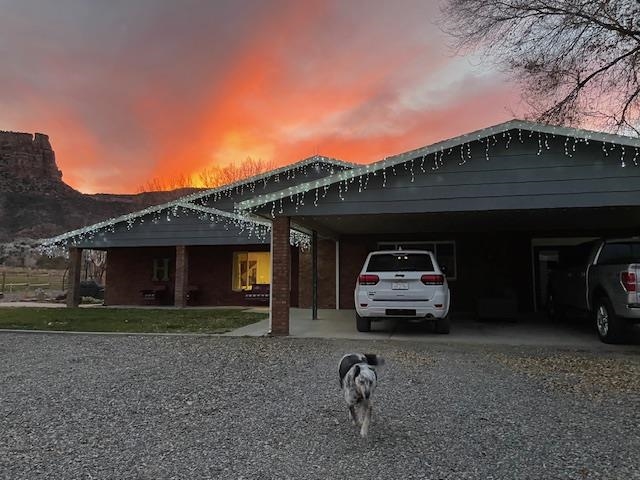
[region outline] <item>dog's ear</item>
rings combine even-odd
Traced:
[[[354,369],[354,378],[358,376],[360,372],[360,366],[358,365],[356,365]]]

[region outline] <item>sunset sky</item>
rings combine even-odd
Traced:
[[[242,162],[247,156],[284,166],[316,153],[358,163],[365,163],[513,118],[520,108],[518,90],[488,63],[481,62],[480,53],[456,57],[438,23],[440,15],[438,0],[309,0],[297,1],[263,0],[0,0],[0,130],[48,133],[65,182],[85,193],[133,193],[153,178],[168,178],[195,173],[208,166]]]

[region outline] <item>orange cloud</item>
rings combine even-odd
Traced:
[[[0,128],[49,133],[65,181],[84,192],[133,192],[153,178],[170,179],[193,174],[213,164],[238,163],[249,157],[284,165],[316,153],[362,163],[368,162],[511,118],[505,107],[516,100],[515,90],[502,83],[499,76],[483,72],[446,55],[443,35],[428,22],[436,8],[431,2],[407,1],[402,10],[384,1],[344,2],[317,0],[305,2],[258,2],[242,8],[231,3],[197,2],[185,9],[168,0],[153,0],[153,10],[127,3],[107,11],[97,4],[90,4],[85,23],[58,17],[60,24],[49,22],[56,9],[45,7],[33,15],[10,11],[11,25],[0,20],[0,39],[25,48],[0,74],[0,81],[15,93],[0,98]],[[40,32],[47,45],[44,55],[28,33],[32,29]],[[20,34],[31,40],[20,43]]]

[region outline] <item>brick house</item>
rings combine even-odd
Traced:
[[[454,312],[529,312],[544,309],[546,298],[546,277],[564,249],[590,238],[605,236],[631,236],[640,234],[640,139],[591,131],[515,120],[396,155],[363,167],[317,157],[246,180],[59,236],[49,242],[70,247],[76,290],[79,277],[79,251],[84,248],[107,249],[106,305],[144,303],[141,291],[155,291],[159,283],[166,304],[233,305],[249,303],[246,293],[268,276],[259,266],[269,264],[272,334],[288,335],[290,306],[318,308],[353,309],[353,288],[367,252],[375,249],[416,248],[433,250],[440,264],[446,266]],[[69,296],[68,305],[78,304],[77,293]],[[305,243],[292,240],[293,233]]]
[[[190,195],[168,203],[152,207],[75,230],[45,241],[45,249],[69,248],[71,264],[68,306],[79,305],[80,264],[83,249],[103,250],[107,252],[105,291],[105,305],[192,305],[215,306],[268,304],[271,278],[270,222],[259,218],[245,218],[234,213],[234,203],[292,187],[299,183],[317,181],[327,176],[352,168],[351,164],[326,157],[314,156],[294,164],[221,187]],[[286,234],[287,254],[293,270],[297,272],[299,259],[308,257],[303,248],[310,239],[305,234],[292,230]],[[289,304],[298,305],[298,276],[290,284]],[[305,287],[302,292],[303,304],[307,304],[309,289]],[[302,281],[309,284],[305,276],[311,273],[304,271]]]

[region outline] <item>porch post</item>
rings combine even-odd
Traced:
[[[78,307],[81,301],[80,292],[80,280],[82,264],[82,248],[70,247],[69,250],[69,258],[70,262],[66,303],[67,307]]]
[[[174,305],[177,307],[183,307],[187,306],[188,284],[188,256],[187,247],[184,245],[178,245],[176,248],[176,267],[175,274],[174,297]]]
[[[312,320],[318,320],[318,260],[317,256],[318,252],[318,236],[315,230],[312,233],[311,245],[312,263]]]
[[[271,272],[272,278],[270,290],[270,335],[281,335],[285,336],[289,334],[290,287],[290,262],[291,258],[289,237],[290,233],[290,217],[277,217],[272,220],[271,241]]]
[[[336,310],[340,310],[340,244],[338,239],[335,242],[335,306]]]

